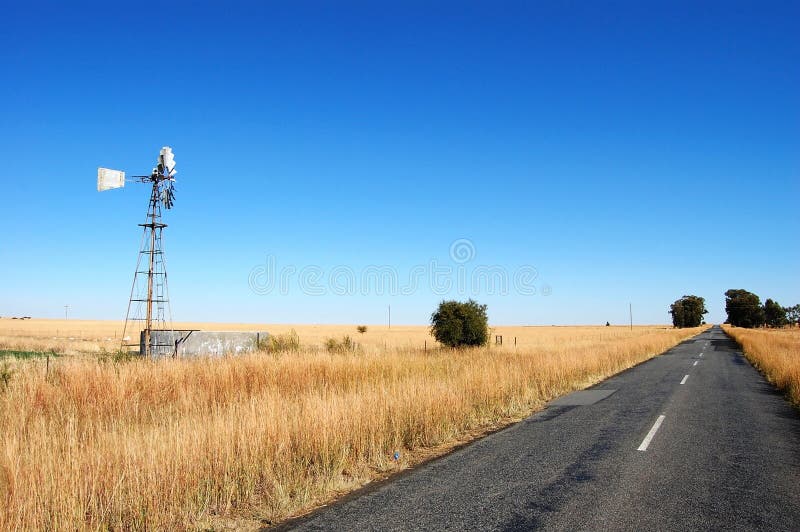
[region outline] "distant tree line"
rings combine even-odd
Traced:
[[[725,292],[727,318],[726,322],[734,326],[747,328],[764,327],[780,328],[788,325],[797,326],[800,322],[800,304],[788,307],[783,307],[776,301],[768,299],[762,304],[758,295],[742,289],[732,289]],[[693,295],[686,295],[671,304],[669,312],[672,316],[673,326],[677,328],[696,327],[704,323],[703,315],[707,313],[704,298]]]
[[[739,327],[752,328],[765,326],[776,328],[782,327],[787,325],[796,326],[800,323],[800,304],[788,307],[782,307],[778,302],[768,298],[762,306],[759,296],[746,290],[740,289],[731,289],[725,292],[726,300],[726,311],[728,316],[726,323]]]

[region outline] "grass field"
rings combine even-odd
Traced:
[[[121,343],[123,325],[121,321],[74,320],[13,320],[0,318],[0,349],[33,350],[44,352],[51,350],[67,354],[96,353],[102,350],[111,351],[117,349]],[[427,326],[404,326],[368,325],[367,333],[361,334],[356,331],[357,325],[309,325],[173,322],[173,328],[231,331],[264,330],[279,336],[295,329],[306,347],[323,346],[328,338],[340,338],[344,335],[348,335],[366,350],[421,349],[435,346]],[[515,338],[518,348],[532,348],[541,347],[559,339],[568,339],[575,342],[593,342],[617,335],[628,327],[580,326],[581,335],[575,336],[576,327],[493,326],[490,330],[492,345],[498,335],[503,337],[503,346],[507,348],[514,347]],[[652,330],[658,327],[636,326],[633,331]],[[139,333],[135,333],[129,337],[137,338]]]
[[[112,343],[118,323],[36,320],[23,322],[0,320],[0,349],[51,349],[54,341],[65,355],[51,360],[6,358],[1,362],[5,376],[0,389],[0,529],[139,529],[252,528],[309,510],[343,492],[406,467],[465,440],[528,415],[556,396],[588,386],[661,352],[701,329],[674,330],[662,327],[498,327],[492,333],[504,335],[504,345],[457,352],[433,349],[426,327],[371,328],[361,336],[353,326],[270,326],[203,324],[204,329],[265,329],[278,334],[295,328],[304,346],[297,352],[208,359],[118,362],[91,354]],[[359,351],[345,354],[329,354],[321,347],[325,339],[348,334],[361,344]]]
[[[800,328],[787,329],[748,329],[723,325],[724,331],[741,345],[746,356],[756,368],[764,374],[770,382],[787,395],[789,399],[795,406],[800,407]]]

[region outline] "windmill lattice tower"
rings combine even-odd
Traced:
[[[173,334],[153,334],[158,331],[172,331],[172,319],[169,298],[166,264],[161,234],[168,225],[162,222],[162,208],[171,209],[174,203],[174,177],[176,173],[174,156],[170,147],[163,147],[159,155],[158,163],[149,176],[133,176],[137,182],[151,184],[151,192],[145,224],[138,224],[143,230],[142,238],[128,304],[122,338],[122,348],[128,351],[138,347],[140,354],[150,357],[176,354]],[[98,172],[98,190],[107,190],[124,186],[124,172],[100,168]],[[133,343],[135,338],[140,343]]]

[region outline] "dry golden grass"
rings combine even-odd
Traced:
[[[723,325],[723,330],[742,346],[744,353],[754,366],[765,375],[768,380],[786,395],[793,404],[800,407],[800,329],[747,329]]]
[[[659,353],[701,329],[575,327],[497,328],[496,334],[504,334],[505,347],[456,352],[419,348],[425,327],[378,332],[371,329],[362,338],[352,326],[340,329],[296,327],[302,340],[350,333],[365,345],[357,354],[331,355],[316,347],[285,355],[255,354],[238,358],[113,362],[86,355],[61,357],[51,362],[48,375],[43,360],[14,361],[9,385],[0,388],[0,529],[161,529],[259,525],[258,518],[274,522],[309,509],[340,493],[407,466],[439,447],[526,416],[553,397],[588,386]],[[111,331],[97,324],[94,339]],[[519,331],[517,348],[507,340]],[[33,321],[25,333],[34,339]],[[399,462],[391,459],[396,450],[402,453]],[[5,332],[4,337],[25,338]]]
[[[102,350],[112,351],[120,347],[123,329],[123,321],[38,319],[26,320],[13,320],[6,318],[0,320],[0,349],[32,349],[46,351],[52,349],[69,354],[96,353]],[[340,338],[344,335],[348,335],[366,350],[422,349],[426,346],[431,349],[435,344],[429,333],[429,326],[394,325],[389,330],[386,325],[368,325],[367,333],[361,334],[356,331],[357,325],[315,325],[173,322],[173,329],[198,329],[214,331],[267,331],[273,334],[285,334],[293,330],[298,333],[303,345],[309,347],[322,347],[328,338]],[[494,346],[496,334],[503,336],[503,348],[513,348],[515,337],[517,348],[536,348],[545,346],[549,343],[565,340],[576,342],[591,343],[626,334],[627,327],[581,326],[558,327],[526,326],[497,326],[491,328],[491,341]],[[650,331],[658,327],[648,326],[635,326],[634,331]],[[134,339],[138,338],[138,332],[127,331],[126,335]]]

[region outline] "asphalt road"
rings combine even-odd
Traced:
[[[590,392],[565,397],[534,416],[388,482],[364,490],[307,517],[285,524],[285,528],[304,530],[713,530],[800,530],[800,416],[746,361],[737,347],[717,326],[657,357],[594,386]]]

